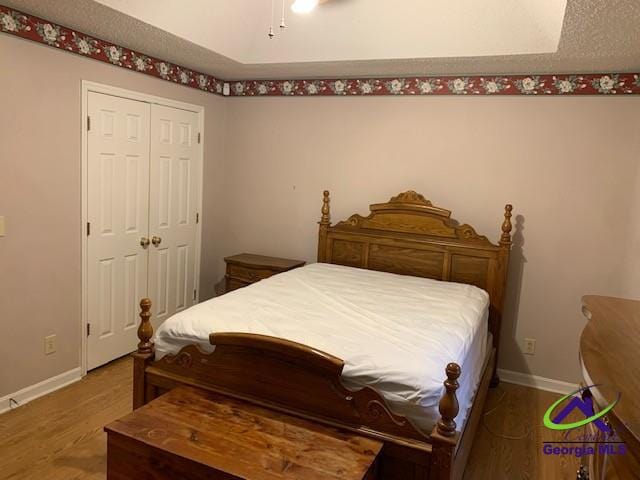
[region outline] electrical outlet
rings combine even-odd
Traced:
[[[56,350],[56,335],[51,335],[44,338],[44,351],[45,355],[53,354]]]
[[[524,354],[533,355],[535,354],[536,340],[534,339],[529,338],[525,338],[524,340],[523,351]]]

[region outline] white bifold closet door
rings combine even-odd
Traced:
[[[87,368],[92,369],[135,350],[138,340],[136,336],[140,299],[147,296],[153,300],[152,312],[155,326],[174,313],[193,304],[195,296],[196,250],[196,218],[199,183],[199,157],[196,138],[199,115],[192,112],[104,94],[88,92],[88,110],[90,126],[88,133],[87,206],[88,225],[87,262],[87,313],[88,321]]]

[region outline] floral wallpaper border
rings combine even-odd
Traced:
[[[640,74],[612,74],[539,75],[420,77],[349,79],[315,80],[245,81],[230,82],[230,96],[345,96],[416,95],[420,96],[441,95],[581,95],[640,94]]]
[[[223,82],[213,76],[188,69],[166,61],[145,55],[135,51],[73,30],[25,13],[0,5],[0,31],[11,34],[56,48],[124,68],[156,77],[179,84],[213,93],[222,94]]]
[[[375,78],[357,79],[281,80],[242,80],[226,82],[210,75],[191,70],[70,29],[28,14],[0,5],[0,31],[74,53],[186,86],[225,96],[224,85],[229,84],[228,96],[315,96],[444,95],[593,95],[640,94],[640,74],[628,73],[532,75],[509,75]]]

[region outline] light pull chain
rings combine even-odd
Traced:
[[[273,39],[275,36],[274,27],[273,29],[274,9],[274,1],[276,0],[271,0],[271,24],[270,26],[268,35],[269,39]]]
[[[285,17],[285,0],[282,0],[282,16],[280,25],[280,29],[285,29],[287,25],[286,26]]]

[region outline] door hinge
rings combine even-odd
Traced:
[[[197,139],[198,144],[202,143],[201,142],[201,134],[202,133],[198,132]]]
[[[91,328],[91,324],[89,323],[87,323],[87,337],[90,336]]]
[[[196,215],[196,224],[200,223],[199,222],[199,212],[197,212]]]
[[[90,116],[87,116],[87,131],[91,131],[90,130],[91,125]]]
[[[88,237],[90,234],[90,222],[87,222],[86,229],[86,233]]]
[[[195,301],[197,297],[197,291],[198,290],[194,289],[193,294],[193,300]]]

